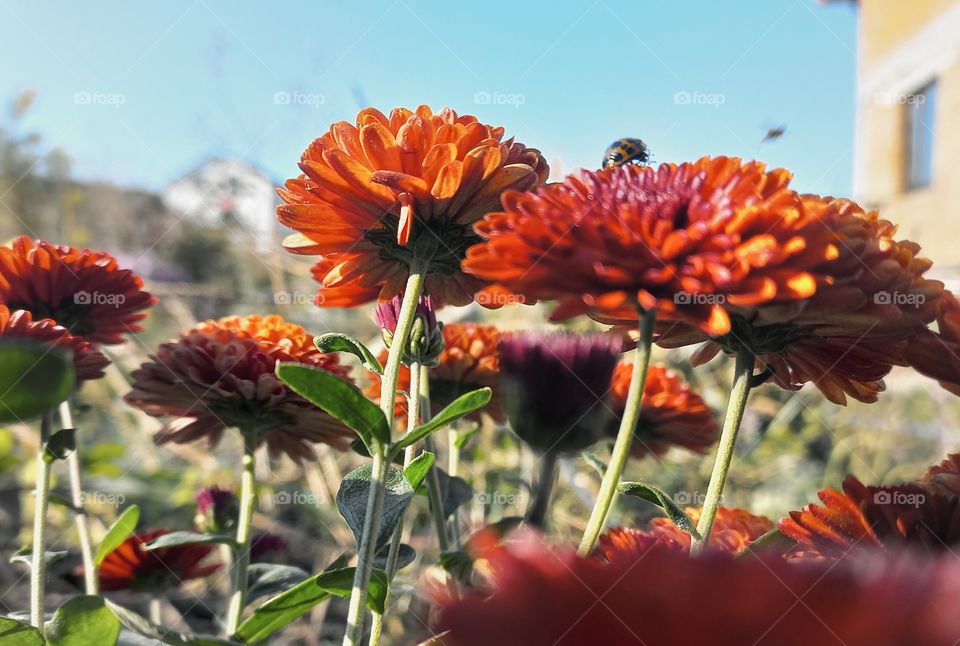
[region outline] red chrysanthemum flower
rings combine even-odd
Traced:
[[[205,437],[214,448],[227,427],[237,427],[255,447],[265,442],[272,457],[284,453],[295,461],[316,459],[311,443],[322,442],[340,449],[346,448],[354,435],[351,430],[286,387],[274,374],[277,361],[296,362],[320,368],[349,381],[348,369],[340,364],[336,354],[321,354],[313,344],[313,337],[302,328],[275,315],[263,317],[253,315],[244,317],[229,317],[204,323],[180,336],[176,341],[162,344],[152,360],[133,373],[133,390],[124,398],[127,402],[153,416],[167,416],[176,418],[155,436],[156,443],[187,443]]]
[[[853,476],[848,476],[843,483],[843,492],[826,488],[818,494],[824,506],[811,504],[781,520],[778,525],[783,533],[799,544],[791,551],[794,556],[832,559],[844,557],[852,551],[877,549],[894,550],[909,548],[930,552],[949,551],[960,542],[960,498],[939,493],[921,483],[908,483],[892,486],[865,486]]]
[[[817,276],[816,293],[791,303],[743,307],[729,298],[725,306],[730,314],[732,327],[727,335],[711,336],[698,327],[685,322],[663,321],[658,324],[657,343],[667,349],[704,342],[691,359],[695,366],[708,361],[722,351],[732,353],[745,348],[756,356],[757,369],[767,371],[777,385],[794,391],[810,381],[833,403],[845,405],[848,395],[862,402],[874,402],[884,389],[883,379],[894,365],[907,365],[904,351],[909,338],[922,332],[934,318],[944,285],[922,277],[932,264],[918,255],[920,248],[912,242],[895,240],[896,227],[873,212],[867,213],[851,201],[802,195],[799,206],[804,219],[812,218],[821,232],[835,240],[836,255],[825,260],[818,254],[811,268]],[[621,333],[634,335],[631,329],[622,328]]]
[[[143,289],[143,281],[129,270],[120,269],[115,258],[107,253],[52,244],[23,236],[15,240],[10,247],[0,246],[0,301],[12,310],[21,309],[29,311],[35,320],[51,318],[74,334],[96,344],[121,344],[126,334],[142,330],[139,324],[146,316],[145,310],[157,300]]]
[[[21,340],[59,347],[71,351],[76,380],[81,381],[97,379],[103,376],[105,367],[109,364],[109,360],[92,346],[90,342],[75,336],[51,319],[45,319],[34,321],[29,311],[19,310],[12,312],[6,305],[0,304],[0,340]]]
[[[425,290],[440,304],[464,305],[471,301],[482,282],[461,272],[460,265],[466,249],[477,240],[471,229],[474,222],[499,206],[501,193],[508,189],[526,190],[546,180],[548,169],[540,153],[510,139],[503,141],[504,128],[485,125],[472,116],[460,115],[448,108],[434,114],[426,105],[413,111],[398,107],[387,117],[372,107],[359,112],[355,125],[340,121],[308,147],[300,159],[301,176],[287,181],[280,195],[286,204],[277,207],[279,221],[298,232],[283,243],[290,252],[321,256],[312,272],[320,284],[316,304],[329,307],[352,307],[378,298],[383,302],[402,291],[413,259],[429,263]]]
[[[910,339],[906,348],[906,356],[910,366],[922,374],[936,379],[943,388],[956,395],[960,395],[960,302],[951,292],[946,292],[937,302],[938,310],[937,314],[938,332],[924,330]]]
[[[631,454],[638,459],[650,453],[660,457],[672,446],[678,446],[700,453],[707,451],[717,439],[718,427],[716,419],[701,397],[696,393],[674,372],[661,365],[651,364],[648,368],[638,423],[634,431],[634,440],[631,446]],[[610,435],[615,438],[625,406],[632,373],[632,361],[621,361],[614,370],[611,387],[611,405],[618,416],[610,426]]]
[[[812,271],[815,265],[837,253],[831,237],[814,218],[804,217],[797,207],[797,197],[788,187],[790,176],[784,169],[767,172],[762,163],[719,157],[680,165],[664,164],[657,168],[628,165],[595,172],[584,171],[530,193],[509,192],[503,196],[504,211],[490,214],[475,229],[486,241],[469,249],[464,269],[530,300],[544,299],[560,301],[552,319],[561,320],[583,314],[635,324],[638,308],[657,309],[659,318],[687,321],[713,336],[730,332],[730,320],[723,303],[751,307],[766,303],[788,303],[814,294],[818,278]]]
[[[939,494],[960,498],[960,452],[949,455],[940,463],[929,468],[919,483]]]
[[[221,563],[204,563],[205,559],[217,548],[212,545],[195,544],[166,547],[148,551],[143,546],[170,532],[165,529],[156,529],[143,534],[135,534],[106,556],[99,569],[100,585],[103,591],[131,590],[158,593],[191,579],[206,577],[215,572],[221,567]]]
[[[631,550],[609,562],[576,556],[572,549],[552,549],[536,537],[521,536],[486,554],[492,573],[491,588],[439,597],[436,628],[445,646],[567,646],[606,645],[685,646],[689,644],[806,646],[832,643],[880,646],[952,644],[960,634],[960,619],[953,601],[960,592],[960,566],[953,557],[921,562],[909,558],[863,561],[789,563],[780,558],[736,559],[717,553],[694,559],[673,550],[653,549],[639,557]]]
[[[669,518],[653,518],[644,529],[615,528],[599,538],[599,553],[609,561],[626,552],[632,552],[641,557],[654,546],[664,547],[686,553],[690,551],[690,535],[679,528]],[[718,510],[709,543],[709,548],[731,554],[738,554],[759,538],[774,528],[774,523],[767,517],[755,515],[744,509],[720,506]],[[685,511],[694,523],[699,522],[700,508],[686,508]]]
[[[479,388],[490,387],[492,391],[491,401],[483,408],[466,416],[478,422],[483,414],[489,414],[496,422],[503,422],[505,418],[501,402],[499,347],[500,332],[495,326],[472,323],[451,323],[443,326],[444,349],[439,356],[437,366],[430,369],[430,393],[432,414],[435,414],[458,397]],[[410,382],[409,367],[401,366],[397,389],[408,391]],[[397,394],[395,417],[405,420],[407,409],[406,396]],[[380,392],[380,377],[372,373],[372,382],[365,392],[371,398],[378,399]],[[378,357],[382,364],[386,361],[387,352],[383,350]]]

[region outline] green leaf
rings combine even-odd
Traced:
[[[323,572],[302,582],[267,601],[253,612],[239,627],[236,633],[236,638],[246,643],[252,643],[261,641],[300,617],[321,602],[334,595],[346,598],[350,597],[356,568],[342,568]],[[370,609],[382,614],[384,609],[388,585],[385,573],[379,570],[373,570],[367,596],[367,605]]]
[[[233,537],[223,535],[207,534],[189,531],[176,531],[159,536],[149,543],[143,546],[146,551],[150,551],[162,548],[186,545],[201,545],[218,544],[235,545],[236,541]]]
[[[361,342],[343,333],[328,333],[315,337],[314,342],[319,351],[324,353],[341,352],[346,352],[354,355],[360,359],[363,366],[368,370],[382,376],[383,369],[375,355]]]
[[[761,553],[768,551],[772,553],[782,554],[797,544],[794,540],[782,533],[778,528],[774,528],[760,536],[737,555],[737,558],[748,556],[757,557]]]
[[[481,425],[475,422],[472,427],[458,434],[455,443],[455,448],[462,449],[472,437],[480,431]]]
[[[418,490],[429,472],[435,461],[435,455],[428,451],[424,451],[413,460],[404,470],[404,474],[414,491]]]
[[[199,634],[186,634],[154,624],[141,615],[106,599],[106,605],[118,618],[123,627],[134,633],[171,646],[235,646],[235,642],[220,639],[214,636]]]
[[[366,514],[367,504],[371,484],[372,464],[366,464],[349,473],[343,478],[336,499],[337,505],[341,514],[354,534],[358,545],[361,540]],[[399,467],[390,465],[385,485],[386,490],[380,520],[380,525],[376,542],[376,550],[379,551],[389,540],[396,525],[405,512],[408,505],[414,494],[413,488]]]
[[[601,479],[605,476],[606,472],[607,466],[595,453],[589,452],[583,452],[582,456],[589,465],[597,472]]]
[[[276,373],[281,380],[295,392],[357,432],[371,454],[390,443],[390,430],[386,419],[379,407],[367,399],[361,391],[352,384],[321,369],[294,363],[277,363]]]
[[[0,344],[0,423],[23,421],[34,418],[53,408],[66,399],[73,390],[75,380],[71,353],[61,348],[39,344],[6,341]]]
[[[653,486],[638,482],[621,482],[617,488],[623,494],[640,498],[661,508],[677,527],[691,535],[695,539],[699,540],[700,536],[696,530],[696,526],[686,513],[663,491]]]
[[[411,546],[402,542],[398,548],[396,570],[402,569],[413,563],[416,558],[416,550]],[[374,562],[374,568],[385,570],[389,556],[390,543],[376,555]]]
[[[431,433],[443,428],[462,417],[483,407],[491,400],[492,392],[489,387],[485,387],[462,395],[448,405],[427,423],[400,437],[394,445],[392,451],[396,453],[417,442]]]
[[[71,501],[64,496],[51,492],[47,501],[51,504],[63,507],[73,512],[81,511],[76,507],[75,507]]]
[[[45,634],[48,646],[111,646],[117,643],[121,626],[119,619],[106,605],[102,596],[85,595],[72,598],[57,610],[50,622],[46,623]]]
[[[76,429],[68,428],[56,432],[47,441],[44,451],[44,459],[50,462],[57,460],[63,460],[76,449]]]
[[[295,585],[309,578],[310,574],[300,568],[287,565],[260,563],[254,563],[249,566],[248,573],[248,590],[246,600],[248,604],[261,596],[274,595]]]
[[[450,517],[459,507],[473,499],[475,492],[467,481],[457,476],[451,476],[444,470],[435,466],[439,481],[439,486],[443,508],[444,519]],[[432,479],[428,479],[425,484],[428,489],[431,485]]]
[[[26,565],[28,567],[32,567],[32,549],[28,548],[22,548],[12,555],[9,562],[13,564],[18,563]],[[69,551],[45,551],[45,558],[47,567],[69,555]]]
[[[100,545],[95,558],[95,562],[97,566],[101,565],[106,556],[112,552],[128,538],[134,532],[140,516],[140,511],[138,505],[131,505],[118,517],[108,531]]]
[[[35,628],[27,623],[18,621],[8,617],[0,617],[0,646],[44,646],[45,642],[39,631]]]

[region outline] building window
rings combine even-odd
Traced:
[[[931,183],[933,166],[934,122],[936,95],[936,82],[932,81],[908,96],[905,102],[907,137],[907,151],[906,177],[908,190],[926,187]]]

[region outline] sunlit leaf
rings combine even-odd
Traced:
[[[73,390],[75,381],[71,352],[47,345],[3,342],[0,346],[0,423],[14,422],[32,419],[53,408],[66,399]]]
[[[95,562],[97,566],[101,565],[106,556],[112,552],[128,538],[132,535],[139,520],[140,512],[138,505],[131,505],[118,517],[108,531],[100,545],[95,558]]]
[[[360,359],[363,366],[368,370],[382,376],[383,369],[375,355],[361,342],[345,334],[333,332],[317,336],[314,340],[316,346],[322,353],[345,352],[352,354]]]
[[[657,488],[640,482],[621,482],[618,487],[619,491],[623,494],[640,498],[661,508],[677,527],[691,535],[695,539],[699,540],[700,536],[696,530],[696,526],[683,509],[678,506],[669,495]]]
[[[116,615],[105,605],[105,601],[101,596],[85,595],[72,598],[59,608],[44,629],[48,646],[112,646],[116,643],[120,633],[121,624]]]
[[[406,447],[414,444],[430,434],[447,426],[457,420],[485,406],[491,400],[492,392],[490,388],[485,387],[460,396],[442,410],[428,422],[399,438],[392,448],[394,453],[401,451]]]

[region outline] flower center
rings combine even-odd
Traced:
[[[760,326],[755,326],[743,317],[731,314],[731,329],[729,333],[721,337],[714,339],[727,353],[734,353],[742,349],[747,349],[756,355],[781,353],[792,344],[800,340],[812,338],[816,336],[812,328],[786,323],[775,324]]]
[[[462,260],[465,258],[467,249],[481,240],[472,230],[470,226],[456,223],[446,218],[423,220],[418,220],[413,224],[408,245],[402,246],[397,243],[399,216],[389,214],[381,219],[381,227],[367,230],[365,238],[379,247],[381,258],[399,261],[409,265],[413,264],[414,260],[428,264],[428,273],[439,273],[449,276],[459,273]]]
[[[29,304],[11,302],[8,307],[12,310],[20,309],[29,311],[34,321],[49,318],[54,320],[59,325],[65,328],[75,336],[85,336],[95,331],[95,326],[86,319],[86,315],[91,308],[89,304],[77,303],[79,295],[65,300],[55,306],[51,307],[47,303],[37,302]]]

